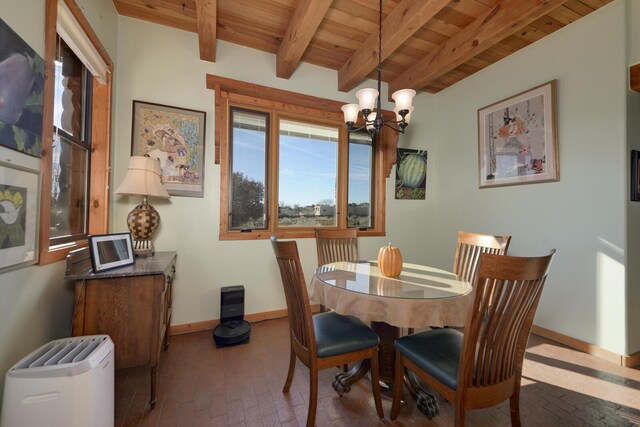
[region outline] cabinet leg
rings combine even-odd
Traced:
[[[168,347],[169,349],[168,336],[168,331],[167,331],[164,336],[163,341],[163,347],[162,345],[163,351],[167,351]]]
[[[150,372],[150,405],[152,410],[155,407],[156,403],[156,386],[157,370],[157,366],[152,366]]]

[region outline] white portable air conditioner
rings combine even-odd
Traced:
[[[69,427],[112,427],[114,423],[114,345],[108,335],[95,335],[61,339],[53,341],[41,347],[19,361],[6,373],[0,427],[62,426]]]

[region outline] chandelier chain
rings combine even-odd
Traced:
[[[360,105],[354,104],[347,104],[342,107],[349,132],[357,132],[366,128],[374,141],[384,126],[388,127],[399,133],[403,133],[409,122],[409,116],[414,108],[411,104],[412,100],[416,93],[414,89],[404,89],[396,91],[391,96],[396,104],[395,113],[395,120],[389,117],[386,121],[382,113],[382,97],[381,93],[382,73],[382,47],[383,1],[379,0],[378,29],[378,42],[377,87],[377,91],[374,89],[361,89],[356,94]],[[354,126],[358,120],[358,110],[364,120],[364,124],[359,127]]]
[[[382,47],[382,0],[379,0],[379,29],[378,60],[377,72],[378,78],[378,92],[381,93],[381,75],[382,65],[381,67],[382,59],[382,55],[381,51]]]

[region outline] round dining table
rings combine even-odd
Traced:
[[[379,357],[380,381],[390,389],[393,385],[395,369],[395,355],[394,342],[400,335],[401,328],[415,329],[429,327],[464,326],[468,307],[472,300],[472,285],[453,273],[432,267],[404,262],[400,277],[386,277],[382,275],[375,261],[337,262],[317,267],[310,284],[309,295],[311,300],[344,315],[352,315],[369,324],[380,337]],[[405,385],[417,402],[418,408],[430,418],[439,413],[435,397],[422,389],[414,374],[405,375]],[[349,391],[352,385],[365,375],[370,367],[366,361],[358,364],[349,371],[337,374],[332,386],[340,395]]]

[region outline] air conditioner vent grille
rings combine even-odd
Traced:
[[[18,365],[14,367],[15,370],[73,363],[80,362],[86,359],[107,337],[95,337],[97,338],[84,339],[80,340],[74,339],[65,339],[54,341],[42,347],[25,359]]]

